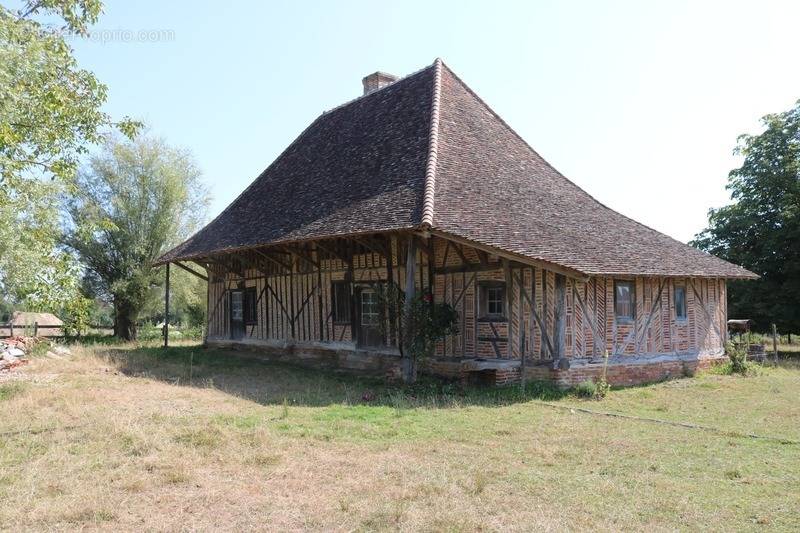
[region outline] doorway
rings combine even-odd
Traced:
[[[244,336],[245,331],[244,318],[244,290],[230,290],[230,332],[232,340],[241,340]]]
[[[358,334],[357,339],[359,347],[377,347],[384,346],[383,334],[380,324],[382,313],[380,307],[381,306],[379,296],[374,287],[361,287],[357,292],[357,312]]]

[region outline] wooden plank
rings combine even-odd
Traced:
[[[164,338],[164,348],[168,348],[169,342],[168,343],[169,335],[169,322],[170,300],[170,263],[166,263],[165,276],[165,311],[164,330],[163,334]]]
[[[213,314],[217,314],[219,307],[226,292],[225,288],[223,286],[222,294],[218,297],[215,305],[212,312],[209,316]],[[218,317],[216,321],[217,323],[217,327],[218,327],[220,323]],[[219,285],[222,283],[218,283],[214,285]]]
[[[309,290],[307,280],[302,279],[306,277],[304,275],[301,279],[300,284],[301,285],[300,289],[306,292],[306,296],[302,301],[300,306],[295,315],[295,320],[297,320],[304,311],[314,293],[313,287]],[[305,321],[300,321],[304,329],[303,333],[305,336]]]
[[[458,300],[461,304],[461,310],[460,314],[461,322],[461,326],[459,332],[462,353],[462,357],[466,357],[466,302],[463,297],[466,292],[467,288],[475,279],[475,274],[473,274],[472,279],[468,282],[466,278],[466,274],[462,272],[462,291],[459,295]]]
[[[596,351],[597,345],[598,336],[596,323],[593,317],[589,314],[586,306],[584,301],[573,284],[574,297],[581,310],[584,317],[589,324],[592,331],[593,337],[592,350],[592,356],[594,356]]]
[[[455,307],[460,303],[461,303],[464,296],[469,286],[476,281],[476,275],[473,273],[469,281],[462,285],[462,288],[457,297],[453,301],[452,305]],[[464,276],[465,278],[465,273]]]
[[[211,322],[211,315],[207,312],[210,308],[211,300],[211,283],[207,283],[206,286],[207,289],[206,294],[206,308],[207,314],[203,337],[203,344],[206,345],[208,340],[208,336],[210,328]]]
[[[434,274],[449,274],[467,272],[482,272],[498,270],[502,269],[503,267],[502,263],[489,263],[483,264],[471,263],[466,265],[444,266],[438,267],[434,267]],[[511,266],[529,266],[515,262],[511,262]]]
[[[514,306],[513,301],[514,294],[513,287],[513,281],[509,264],[507,258],[502,260],[505,283],[505,290],[506,296],[505,300],[506,306],[505,310],[507,319],[508,339],[509,337],[508,348],[508,357],[512,359],[514,358],[513,349],[513,310]]]
[[[702,297],[698,292],[693,279],[689,278],[694,294],[700,305],[707,319],[710,323],[716,332],[719,337],[722,338],[722,335],[716,323],[713,319],[709,311],[706,306]]]
[[[466,257],[463,250],[463,244],[455,244],[454,243],[453,248],[456,252],[463,265],[468,265],[471,263],[470,262]]]
[[[508,341],[500,337],[493,322],[489,322],[490,328],[492,330],[493,336],[491,337],[479,337],[478,341],[490,341],[493,348],[495,354],[497,358],[502,358],[498,345],[498,341]]]
[[[390,236],[387,236],[386,255],[387,271],[387,291],[389,295],[393,294],[395,289],[394,268],[393,261],[394,263],[393,244],[394,238]],[[388,313],[389,327],[389,343],[391,346],[395,346],[397,341],[396,334],[397,320],[396,309],[395,305],[389,305]]]
[[[580,271],[552,263],[531,259],[522,255],[509,252],[454,235],[438,230],[430,229],[431,234],[446,240],[451,241],[469,246],[477,250],[479,249],[498,256],[504,258],[531,266],[539,266],[552,272],[579,279],[584,280],[588,279],[588,275]]]
[[[352,236],[351,239],[365,248],[381,256],[386,256],[386,251],[383,246],[383,244],[377,241],[373,240],[368,237],[364,236]]]
[[[354,249],[351,243],[348,246],[350,259],[347,263],[348,269],[348,274],[350,293],[350,330],[351,342],[357,342],[357,330],[356,311],[355,290],[354,283],[355,285],[354,256]]]
[[[173,263],[173,264],[199,278],[207,282],[208,282],[208,277],[204,275],[203,275],[191,268],[177,261]]]
[[[229,273],[234,274],[238,274],[243,278],[243,273],[238,272],[229,264],[223,260],[219,258],[208,258],[209,263],[217,265],[222,271],[222,276],[216,275],[223,278]]]
[[[416,249],[416,240],[413,235],[409,235],[409,240],[405,267],[406,273],[404,315],[407,320],[410,315],[412,307],[412,301],[415,297],[416,259],[417,254]],[[404,377],[407,382],[411,380],[413,368],[410,354],[407,349],[403,350],[404,356]]]
[[[289,253],[294,255],[309,264],[316,268],[320,268],[320,263],[311,256],[305,249],[299,248],[291,248],[287,247],[286,249]]]
[[[326,252],[327,254],[336,258],[343,262],[345,265],[349,265],[353,259],[346,254],[347,253],[342,253],[337,247],[338,243],[334,242],[331,246],[330,244],[317,241],[316,245],[320,249]]]
[[[435,275],[434,271],[435,261],[434,252],[433,237],[430,236],[428,246],[430,252],[427,256],[427,268],[428,290],[432,296],[434,292],[434,279]]]
[[[535,355],[535,332],[536,324],[533,316],[536,312],[535,304],[536,302],[536,267],[530,267],[531,285],[531,293],[528,302],[530,309],[530,313],[531,317],[530,322],[530,337],[529,342],[531,355]],[[526,292],[523,297],[527,295]]]
[[[286,308],[283,303],[282,299],[269,283],[267,282],[266,286],[269,291],[273,297],[279,305],[280,309],[285,317],[290,320],[290,316]]]
[[[291,322],[291,335],[293,340],[297,339],[296,331],[295,302],[295,262],[294,257],[292,259],[291,270],[288,276],[288,282],[289,299]]]
[[[284,271],[291,271],[291,267],[287,264],[280,260],[266,253],[259,250],[255,249],[254,252],[261,257],[266,260],[278,266]]]
[[[555,283],[554,322],[555,337],[554,346],[555,352],[554,359],[562,359],[565,355],[565,330],[566,322],[565,318],[566,310],[566,277],[562,274],[555,274]]]
[[[447,262],[449,250],[452,244],[449,240],[446,240],[445,250],[444,250],[441,268],[443,268],[447,266]]]
[[[524,313],[523,303],[523,299],[526,294],[524,289],[524,271],[520,271],[519,296],[519,318],[520,344],[519,348],[520,356],[520,382],[523,389],[525,388],[526,353],[525,344],[525,333],[523,317]]]
[[[655,308],[660,302],[665,284],[664,280],[660,281],[659,291],[657,297],[651,308],[644,325],[643,330],[645,335],[654,314]],[[630,343],[632,334],[638,338],[637,328],[634,326],[633,330],[627,336],[617,353],[622,354]],[[639,344],[637,339],[636,346]]]
[[[555,357],[555,353],[554,348],[549,337],[547,330],[543,322],[531,300],[528,300],[528,302],[531,306],[534,319],[539,326],[544,341],[543,346],[547,347],[550,357],[553,358]],[[527,293],[522,293],[524,298],[528,298]],[[543,277],[543,281],[546,281],[544,274],[542,271]],[[543,293],[545,292],[543,289]]]

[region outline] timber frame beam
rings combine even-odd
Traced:
[[[428,231],[434,236],[460,244],[469,246],[476,249],[507,259],[528,265],[542,268],[552,272],[583,281],[588,281],[590,276],[582,272],[572,269],[547,262],[534,260],[515,253],[508,252],[467,239],[437,230],[432,229]]]
[[[208,277],[185,265],[180,262],[176,261],[173,264],[195,276],[207,282],[209,281]]]

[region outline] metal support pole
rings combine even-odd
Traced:
[[[170,264],[168,263],[166,264],[165,279],[165,308],[164,327],[163,331],[164,337],[164,348],[168,348],[169,322],[170,291]]]

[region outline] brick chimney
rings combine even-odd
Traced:
[[[373,73],[366,76],[362,79],[364,95],[366,95],[384,87],[398,80],[398,77],[390,74],[378,71],[378,72]]]

